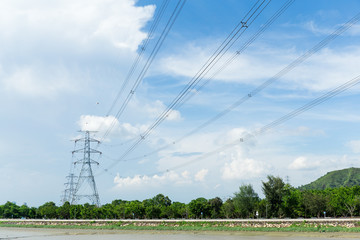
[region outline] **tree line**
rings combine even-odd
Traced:
[[[262,200],[250,184],[248,185],[244,184],[239,187],[239,191],[235,192],[233,196],[225,201],[218,197],[210,199],[198,198],[191,201],[187,204],[179,202],[173,202],[166,196],[159,194],[152,198],[141,201],[136,200],[132,201],[120,200],[115,200],[100,207],[88,204],[71,205],[68,201],[61,206],[57,206],[54,202],[48,202],[38,207],[29,207],[25,204],[19,206],[15,203],[7,201],[4,205],[0,205],[0,218],[7,218],[56,219],[213,219],[222,218],[226,219],[241,218],[285,218],[340,217],[351,217],[360,215],[360,186],[334,188],[330,188],[323,190],[300,190],[285,183],[282,178],[269,175],[266,182],[262,181],[262,190],[265,197]]]

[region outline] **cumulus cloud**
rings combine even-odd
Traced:
[[[261,176],[269,170],[269,165],[263,162],[252,159],[247,158],[245,159],[235,159],[233,160],[229,163],[225,163],[224,167],[222,169],[222,178],[225,179],[239,179],[243,180],[255,178]]]
[[[347,48],[335,50],[327,48],[316,54],[304,63],[292,71],[285,79],[291,80],[292,86],[315,91],[319,91],[331,89],[353,78],[358,75],[356,67],[356,62],[360,60],[360,47],[347,47]]]
[[[185,138],[178,142],[167,141],[169,145],[158,153],[159,159],[157,162],[157,169],[161,171],[169,169],[177,169],[178,167],[190,169],[193,174],[198,175],[196,180],[200,181],[210,172],[218,172],[221,165],[223,164],[218,161],[227,161],[227,159],[234,159],[248,153],[249,149],[254,145],[254,138],[248,138],[249,141],[245,141],[240,144],[224,151],[216,152],[219,147],[238,141],[240,143],[240,138],[249,133],[245,128],[235,128],[225,132],[195,133],[191,137]],[[204,163],[206,160],[206,169],[204,169]]]
[[[222,145],[226,144],[233,141],[238,140],[243,137],[248,136],[249,133],[248,133],[246,129],[242,128],[234,128],[228,131],[223,135],[218,138],[217,143],[221,144]]]
[[[167,108],[163,102],[159,100],[158,100],[154,102],[149,104],[150,103],[146,103],[145,105],[138,107],[143,107],[145,112],[151,117],[157,117],[162,113],[163,113],[166,108]],[[166,120],[171,121],[178,121],[182,119],[181,116],[180,112],[176,110],[171,110],[166,117]]]
[[[348,142],[347,146],[351,148],[350,149],[354,152],[352,153],[360,153],[360,140],[354,140],[349,142]]]
[[[320,166],[320,162],[318,161],[310,161],[305,157],[302,156],[297,158],[288,166],[289,169],[296,170],[307,170],[316,168]]]
[[[62,91],[72,92],[79,87],[76,82],[72,82],[69,76],[69,71],[62,66],[37,66],[34,65],[30,66],[25,66],[17,68],[9,73],[0,74],[3,78],[0,80],[0,84],[2,83],[4,89],[8,91],[14,91],[23,95],[30,96],[51,97]]]
[[[270,76],[277,70],[281,70],[282,65],[291,59],[293,52],[279,53],[280,49],[273,49],[260,47],[258,52],[245,53],[241,55],[231,64],[225,69],[215,76],[213,80],[232,82],[252,83]],[[208,60],[216,46],[204,45],[202,41],[202,44],[198,46],[190,45],[184,46],[180,53],[174,53],[173,55],[167,56],[159,60],[161,64],[158,65],[162,67],[157,71],[167,74],[177,75],[189,77],[193,77],[202,65],[204,63]],[[207,77],[212,76],[224,62],[224,61],[232,56],[234,52],[229,52],[223,56],[222,61],[221,59],[215,68],[207,74]],[[273,61],[268,61],[264,55],[271,55]]]
[[[82,131],[97,131],[99,135],[105,134],[107,130],[111,128],[111,136],[115,135],[120,136],[125,139],[133,138],[139,136],[140,136],[141,132],[145,131],[146,127],[145,125],[137,126],[133,126],[128,123],[121,123],[113,116],[106,116],[106,117],[90,115],[82,115],[77,123],[80,127]]]
[[[291,88],[318,91],[329,90],[353,78],[358,75],[358,66],[355,64],[360,61],[360,47],[356,46],[349,46],[337,49],[326,48],[317,53],[295,68],[289,73],[282,77],[279,81],[286,81],[287,84],[281,85]],[[252,84],[259,84],[273,76],[303,54],[307,50],[300,50],[292,48],[287,49],[270,46],[259,46],[241,55],[212,80]],[[162,69],[157,70],[166,74],[170,74],[182,76],[192,77],[198,68],[197,66],[199,62],[205,63],[211,53],[207,47],[192,47],[185,46],[184,53],[178,53],[160,60]],[[232,53],[224,55],[224,59],[229,58]],[[208,77],[212,75],[211,72]]]
[[[86,46],[93,44],[99,45],[101,41],[108,43],[116,47],[129,48],[135,51],[139,44],[147,35],[140,30],[152,16],[156,6],[151,5],[143,7],[135,6],[135,1],[131,0],[115,1],[117,0],[107,0],[105,5],[102,0],[79,1],[61,0],[48,4],[41,0],[32,1],[31,4],[16,0],[3,0],[0,12],[0,26],[2,34],[6,38],[1,41],[12,40],[19,40],[19,37],[27,37],[27,44],[41,44],[48,40],[55,41],[57,45],[63,42],[75,44],[78,47],[86,48]],[[33,40],[39,40],[39,43],[34,43]]]
[[[114,182],[116,186],[116,188],[137,187],[144,187],[149,186],[154,187],[172,184],[191,184],[192,182],[189,172],[185,171],[179,174],[173,171],[169,171],[161,175],[155,175],[151,176],[143,175],[145,176],[137,175],[133,177],[121,177],[118,173],[117,175],[114,179]]]
[[[195,174],[195,181],[203,182],[205,179],[206,175],[207,175],[209,170],[207,169],[201,169],[200,171]]]
[[[97,68],[106,61],[118,61],[120,54],[129,58],[129,53],[135,55],[139,44],[146,38],[147,34],[141,30],[152,17],[155,9],[153,5],[143,6],[135,6],[135,0],[124,0],[120,1],[112,0],[103,1],[99,0],[82,1],[59,0],[50,4],[46,1],[36,0],[29,2],[18,0],[5,0],[1,2],[0,17],[0,63],[2,67],[0,85],[5,90],[29,96],[53,96],[60,92],[74,91],[76,89],[84,88],[88,83],[88,71],[92,71],[92,67],[88,65],[101,59],[101,63],[96,64]]]

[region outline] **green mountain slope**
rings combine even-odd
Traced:
[[[317,190],[322,190],[326,188],[337,188],[343,186],[347,186],[352,187],[350,186],[360,185],[360,168],[350,168],[346,169],[329,172],[315,181],[303,186],[299,187],[299,189],[304,190],[316,189]]]

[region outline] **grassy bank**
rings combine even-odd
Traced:
[[[0,227],[11,227],[34,228],[54,228],[77,229],[111,230],[140,230],[173,231],[231,231],[254,232],[360,232],[360,223],[355,223],[350,226],[340,226],[339,224],[317,223],[309,223],[305,221],[298,223],[275,222],[261,224],[251,223],[228,222],[222,221],[224,222],[189,222],[185,221],[171,222],[137,222],[119,221],[115,222],[111,221],[98,223],[97,221],[79,222],[57,221],[56,222],[46,221],[30,222],[32,221],[0,221]]]

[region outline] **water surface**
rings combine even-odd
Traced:
[[[93,240],[97,239],[106,240],[198,240],[202,239],[217,240],[275,240],[311,240],[334,239],[340,239],[344,240],[349,239],[360,239],[360,234],[356,233],[261,233],[257,232],[253,233],[239,232],[211,232],[159,231],[139,231],[117,230],[95,230],[61,229],[35,229],[13,228],[0,228],[0,240],[6,239],[47,240]]]

